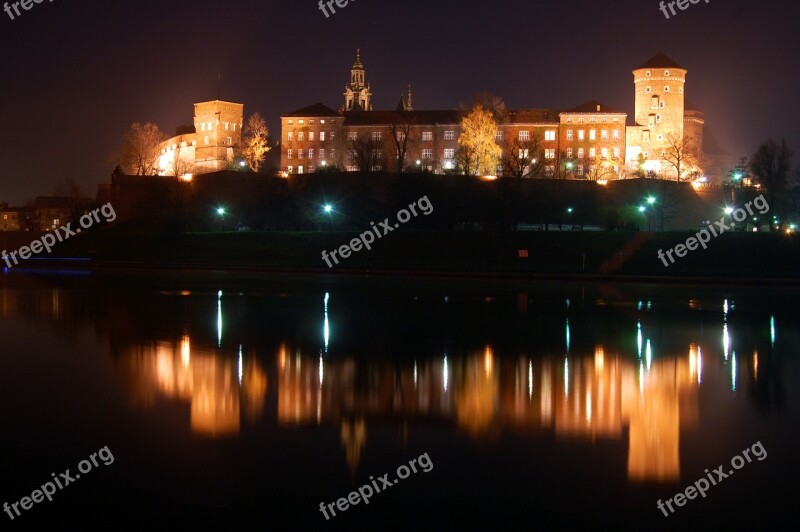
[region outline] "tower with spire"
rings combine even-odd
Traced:
[[[351,70],[351,81],[345,88],[344,96],[345,100],[344,111],[364,110],[372,110],[371,98],[372,96],[371,90],[369,85],[365,83],[365,70],[360,58],[360,48],[357,52],[356,60]]]

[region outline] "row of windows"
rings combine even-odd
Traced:
[[[596,117],[589,117],[589,123],[596,123]],[[585,123],[585,118],[583,117],[578,117],[578,123]],[[602,117],[601,120],[602,123],[608,123],[608,117]],[[566,122],[569,123],[573,123],[573,117],[567,117]],[[612,118],[612,122],[619,122],[619,118],[620,117],[616,116]]]
[[[566,139],[570,141],[575,137],[572,129],[566,131]],[[592,129],[593,130],[589,130],[589,140],[593,141],[596,140],[596,130]],[[601,140],[608,140],[608,130],[601,130],[600,136]],[[616,140],[620,139],[620,131],[616,129],[612,131],[612,138]],[[578,140],[585,140],[585,130],[578,130]]]
[[[583,159],[585,155],[584,148],[577,148],[577,159]],[[609,148],[601,148],[601,157],[605,158],[609,157]],[[594,158],[597,156],[597,152],[596,148],[589,148],[589,158]],[[616,147],[613,150],[613,158],[618,159],[620,158],[620,148]],[[573,148],[566,148],[566,157],[572,159],[573,157]],[[553,157],[546,157],[549,158],[555,158]]]
[[[665,77],[669,77],[670,75],[670,71],[668,70],[664,70],[664,75]],[[646,72],[646,76],[649,77],[651,76],[651,70],[647,70]]]
[[[647,85],[646,90],[647,94],[648,93],[652,92],[652,87]],[[668,86],[664,86],[663,91],[664,92],[670,92],[670,87]],[[678,92],[679,90],[679,94],[683,94],[683,87],[679,87]]]
[[[305,132],[301,131],[298,131],[296,137],[299,142],[305,141]],[[287,141],[291,142],[295,139],[295,135],[293,131],[289,131],[287,134]],[[316,132],[312,131],[308,131],[308,141],[314,141]],[[326,139],[326,132],[322,130],[319,134],[319,141],[324,142]],[[335,131],[330,131],[328,137],[331,141],[335,139]]]
[[[315,159],[315,153],[319,154],[318,155],[319,159],[325,159],[326,155],[326,150],[321,148],[317,152],[313,149],[309,149],[307,152],[308,159]],[[298,159],[304,159],[306,152],[302,149],[298,149],[297,152]],[[294,149],[287,149],[287,159],[294,159]],[[331,158],[335,160],[335,149],[331,149],[329,152]]]
[[[200,131],[202,132],[209,131],[213,131],[213,122],[201,122],[200,125]],[[229,131],[229,130],[236,131],[237,129],[237,123],[233,122],[234,123],[228,122],[223,122],[224,130]]]
[[[305,124],[305,120],[303,119],[299,119],[298,122],[299,125],[303,125]],[[313,125],[317,122],[313,119],[311,119],[307,122],[311,125]],[[294,125],[294,119],[288,119],[288,124],[292,125],[293,123]],[[320,119],[320,124],[326,124],[326,120],[324,119]],[[335,124],[336,122],[334,119],[330,120],[330,124]]]

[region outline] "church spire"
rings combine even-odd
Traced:
[[[344,111],[358,110],[372,110],[372,106],[370,101],[372,94],[369,85],[365,83],[365,70],[360,57],[360,49],[358,48],[355,62],[352,67],[350,84],[346,86],[344,94],[345,100]]]

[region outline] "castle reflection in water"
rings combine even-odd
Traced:
[[[153,405],[158,395],[190,403],[190,430],[202,436],[231,436],[239,433],[242,420],[256,424],[263,417],[265,404],[277,404],[277,420],[280,425],[338,425],[348,465],[354,470],[369,436],[369,423],[405,422],[425,419],[454,424],[472,437],[493,439],[506,430],[553,432],[558,438],[617,439],[628,438],[628,476],[631,481],[675,482],[680,477],[680,430],[698,425],[698,390],[703,378],[704,358],[700,347],[691,343],[685,354],[653,358],[648,344],[641,356],[609,352],[600,344],[593,352],[531,358],[500,357],[488,345],[480,352],[458,357],[442,355],[407,362],[361,362],[352,358],[330,359],[319,353],[309,354],[283,343],[274,355],[252,352],[222,353],[216,348],[195,346],[188,335],[175,342],[160,341],[151,345],[130,347],[118,363],[124,368],[131,396],[136,405]]]
[[[108,314],[95,323],[100,337],[108,338],[115,372],[124,394],[136,410],[155,410],[163,400],[189,404],[189,429],[199,437],[235,437],[245,424],[258,424],[275,418],[279,426],[321,426],[337,428],[349,468],[355,470],[369,438],[371,424],[393,424],[412,430],[415,420],[449,425],[475,439],[496,439],[506,432],[528,432],[587,441],[628,439],[627,471],[630,482],[676,482],[680,476],[680,433],[699,424],[698,390],[703,386],[723,387],[733,392],[743,379],[758,379],[758,351],[738,360],[731,348],[727,319],[713,342],[689,343],[681,353],[659,353],[656,357],[638,319],[632,319],[630,350],[598,345],[591,351],[570,349],[569,321],[563,352],[521,356],[497,353],[492,344],[467,353],[427,353],[406,360],[374,359],[328,355],[327,294],[321,345],[316,351],[285,341],[271,352],[223,342],[222,304],[218,301],[215,339],[206,331],[186,332],[172,339],[153,339],[168,334],[139,331],[135,309],[106,301]],[[77,314],[63,313],[61,291],[40,292],[35,314],[47,314],[56,320]],[[0,300],[0,313],[4,317],[26,312],[7,291]]]

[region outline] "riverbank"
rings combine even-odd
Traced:
[[[279,232],[193,233],[177,235],[124,232],[109,228],[66,241],[43,261],[28,261],[26,265],[52,264],[62,266],[75,263],[74,259],[90,259],[78,262],[82,267],[111,268],[227,269],[241,271],[273,271],[302,273],[476,276],[499,277],[537,277],[609,279],[634,279],[651,282],[706,279],[787,282],[800,281],[800,239],[782,234],[731,233],[713,239],[705,250],[699,248],[666,267],[657,255],[660,249],[665,251],[685,242],[694,233],[590,232],[570,231],[526,232],[394,232],[375,242],[371,250],[361,249],[329,268],[322,258],[323,249],[329,253],[357,237],[357,232]]]

